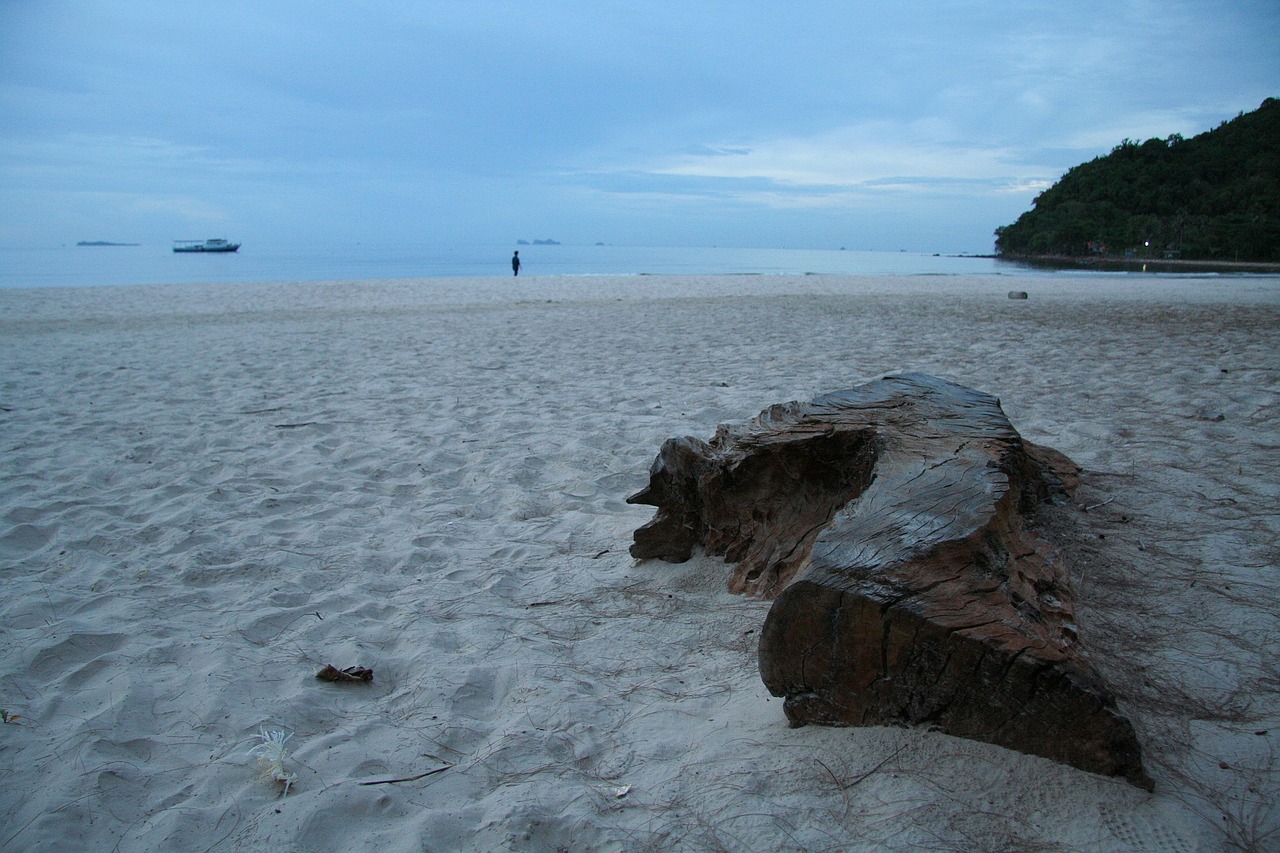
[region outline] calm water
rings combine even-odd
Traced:
[[[942,256],[910,253],[783,249],[667,248],[604,246],[486,246],[350,245],[303,251],[246,244],[235,254],[174,254],[169,245],[94,247],[69,246],[44,249],[0,249],[0,288],[278,281],[300,281],[509,276],[511,252],[518,248],[523,261],[522,276],[555,275],[734,274],[960,275],[1012,273],[1027,275],[1029,270],[989,258]]]
[[[523,261],[522,276],[559,275],[724,275],[739,274],[942,275],[1092,276],[1109,273],[1104,270],[1058,270],[981,257],[911,253],[836,250],[503,245],[476,246],[368,245],[329,246],[314,250],[245,245],[235,254],[176,254],[166,245],[65,247],[37,249],[0,249],[0,288],[284,281],[322,281],[509,276],[511,252],[518,248]]]

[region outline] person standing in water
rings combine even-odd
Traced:
[[[517,249],[513,255],[511,262],[514,276],[518,276],[521,264],[521,263]]]

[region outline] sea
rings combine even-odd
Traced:
[[[644,247],[603,245],[484,245],[354,244],[317,247],[281,247],[244,243],[237,253],[173,253],[170,245],[68,245],[44,248],[0,248],[0,288],[32,288],[195,283],[469,278],[511,275],[510,256],[518,249],[522,260],[521,276],[770,275],[824,274],[893,276],[1012,275],[1062,274],[988,256],[827,249]]]

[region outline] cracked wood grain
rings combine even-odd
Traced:
[[[1134,731],[1080,647],[1074,623],[1074,595],[1049,546],[1035,535],[1029,519],[1041,505],[1069,494],[1079,470],[1064,455],[1021,439],[993,396],[927,375],[908,374],[821,396],[810,402],[773,405],[747,424],[721,425],[709,443],[688,437],[666,441],[651,469],[649,485],[627,501],[657,506],[655,519],[635,532],[632,556],[684,562],[699,547],[734,564],[728,583],[730,590],[774,599],[759,640],[759,672],[793,725],[928,725],[1150,787]]]

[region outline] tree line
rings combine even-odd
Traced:
[[[1268,98],[1258,109],[1222,123],[1219,127],[1186,140],[1177,134],[1140,143],[1127,138],[1106,155],[1070,169],[1055,185],[1041,193],[1015,223],[995,229],[997,253],[1010,256],[1095,255],[1230,261],[1280,261],[1280,100]]]

